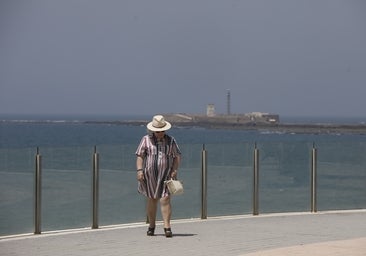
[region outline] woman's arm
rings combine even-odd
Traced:
[[[143,165],[143,157],[139,155],[137,155],[136,162],[137,178],[137,180],[141,181],[144,180]]]
[[[174,159],[173,162],[171,174],[171,178],[176,179],[177,177],[178,169],[180,165],[181,157],[179,153]]]

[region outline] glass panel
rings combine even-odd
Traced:
[[[206,145],[208,170],[208,178],[207,182],[208,186],[207,192],[208,196],[208,207],[207,211],[209,216],[240,214],[249,213],[251,210],[251,203],[252,197],[251,193],[252,189],[252,176],[251,172],[252,168],[252,163],[251,152],[252,144],[237,143],[239,144],[210,144]]]
[[[35,149],[26,148],[14,149],[6,149],[0,148],[0,219],[0,235],[8,235],[22,233],[34,233],[33,220],[33,203],[34,173],[34,158],[36,151]]]
[[[136,159],[134,154],[136,149],[136,145],[105,145],[99,146],[97,150],[100,155],[100,171],[99,220],[99,225],[107,225],[141,221],[146,221],[144,201],[142,197],[138,194],[137,189],[136,170],[135,163]]]
[[[137,192],[137,188],[135,156],[136,145],[106,145],[97,147],[97,150],[100,155],[100,208],[99,223],[101,226],[131,222],[140,222],[146,220],[146,212],[145,210],[146,198]],[[200,145],[186,145],[182,144],[180,148],[184,157],[184,161],[179,169],[179,179],[183,181],[185,191],[184,196],[176,196],[172,198],[173,215],[172,219],[183,218],[198,217],[200,214],[199,210],[200,204]],[[161,220],[161,215],[159,210],[156,217]]]
[[[309,184],[311,156],[311,150],[312,144],[301,142],[293,142],[289,143],[283,142],[268,142],[258,144],[259,154],[259,213],[279,212],[300,211],[305,211],[309,210],[310,202],[310,193]]]
[[[179,169],[178,178],[183,182],[184,188],[184,194],[182,195],[172,197],[172,219],[193,218],[200,217],[201,203],[201,163],[202,145],[198,144],[180,144],[179,146],[182,152],[182,156],[183,156],[181,165]]]
[[[366,145],[364,142],[352,141],[341,141],[339,142],[334,142],[320,143],[317,145],[318,149],[318,210],[351,209],[366,208]]]
[[[40,152],[42,158],[42,231],[65,229],[87,227],[91,227],[91,181],[92,157],[93,149],[90,147],[56,147],[52,148],[42,148]]]

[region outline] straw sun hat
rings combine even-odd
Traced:
[[[171,124],[167,121],[165,121],[164,117],[161,115],[155,115],[152,120],[152,121],[147,124],[147,129],[154,132],[161,131],[165,131],[170,129],[171,128]]]

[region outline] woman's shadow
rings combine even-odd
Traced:
[[[198,234],[192,234],[184,233],[186,234],[180,233],[173,233],[173,237],[188,237],[195,236]],[[165,234],[154,234],[157,236],[165,236]]]

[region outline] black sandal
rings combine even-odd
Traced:
[[[173,235],[171,229],[172,228],[164,228],[165,235],[167,238],[171,238]]]
[[[149,227],[147,232],[147,236],[154,236],[155,227]]]

